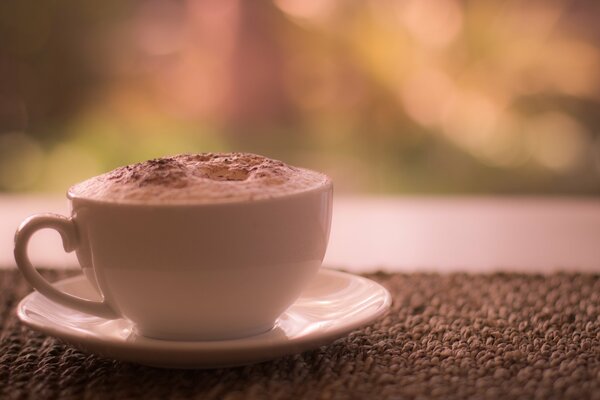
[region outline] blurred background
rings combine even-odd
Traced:
[[[0,1],[0,192],[64,192],[71,184],[124,164],[173,153],[212,151],[249,151],[330,173],[341,193],[404,194],[515,194],[600,195],[600,2],[559,0],[509,1],[483,0],[283,0],[250,2],[230,0],[152,0],[138,1],[97,0]]]

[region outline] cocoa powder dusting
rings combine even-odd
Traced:
[[[220,181],[240,181],[248,179],[250,175],[261,167],[270,166],[269,173],[261,172],[254,175],[258,178],[264,178],[272,174],[274,178],[283,176],[283,168],[290,168],[282,162],[255,155],[243,153],[230,153],[226,154],[216,153],[203,153],[201,154],[188,154],[154,159],[118,168],[108,173],[106,179],[121,183],[134,183],[141,187],[148,185],[156,185],[177,188],[186,187],[189,183],[187,177],[189,173],[196,177]]]
[[[75,195],[113,201],[126,201],[156,203],[171,202],[206,202],[224,200],[230,201],[271,197],[304,190],[315,185],[319,185],[326,181],[326,177],[316,172],[290,166],[280,161],[249,153],[202,153],[198,154],[184,154],[154,159],[121,167],[73,186],[69,191]]]

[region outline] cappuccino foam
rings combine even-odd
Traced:
[[[326,183],[328,179],[324,174],[309,170],[288,165],[280,161],[249,153],[203,153],[199,154],[185,154],[155,159],[124,166],[74,185],[69,191],[72,196],[110,202],[145,204],[186,204],[246,201],[278,197],[310,190]]]

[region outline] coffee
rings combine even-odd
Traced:
[[[28,282],[49,299],[74,310],[103,318],[124,318],[132,321],[134,331],[140,335],[167,340],[221,340],[245,337],[271,330],[277,319],[299,296],[321,266],[328,241],[332,210],[333,183],[325,175],[252,154],[233,153],[182,155],[152,160],[119,168],[76,185],[68,191],[71,213],[69,217],[46,213],[31,216],[22,223],[15,235],[15,260]],[[36,230],[50,228],[60,232],[66,251],[74,251],[86,277],[102,296],[102,301],[85,300],[55,288],[36,272],[27,255],[28,242]]]
[[[233,202],[273,198],[306,191],[324,185],[327,181],[327,177],[321,173],[288,165],[280,161],[249,153],[203,153],[199,154],[184,154],[150,160],[121,167],[101,175],[89,179],[70,188],[69,192],[70,196],[110,202],[144,204],[187,204]]]

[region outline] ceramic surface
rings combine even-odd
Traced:
[[[273,329],[265,333],[238,339],[214,341],[173,341],[154,339],[136,334],[131,321],[124,319],[107,319],[76,311],[53,302],[37,292],[33,292],[23,299],[18,306],[17,313],[22,322],[32,328],[61,339],[81,349],[109,358],[161,367],[186,368],[212,368],[255,363],[315,348],[328,343],[374,320],[385,312],[391,304],[391,298],[387,290],[375,282],[365,278],[322,268],[295,303],[280,316]],[[99,298],[97,292],[84,277],[79,276],[58,282],[56,286],[67,293],[88,298]]]
[[[34,288],[51,300],[79,311],[105,318],[125,318],[134,322],[137,330],[147,336],[172,340],[212,340],[236,338],[268,331],[282,312],[293,303],[320,268],[327,246],[330,228],[333,190],[331,180],[320,186],[303,192],[261,200],[228,203],[177,205],[146,205],[103,202],[71,196],[71,218],[43,213],[29,218],[20,227],[15,237],[15,259],[24,276]],[[103,296],[96,301],[72,296],[58,291],[38,274],[29,261],[26,248],[30,237],[41,228],[53,228],[61,234],[66,251],[75,251],[85,275]]]

